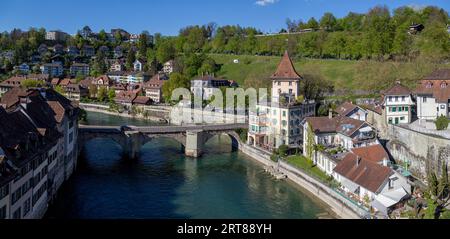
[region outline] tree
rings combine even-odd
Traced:
[[[96,76],[94,77],[101,75],[101,74],[105,74],[107,70],[107,66],[105,61],[106,57],[104,52],[102,51],[98,51],[96,54],[91,72],[91,75]]]
[[[364,43],[366,51],[366,56],[371,57],[375,55],[380,59],[385,55],[391,52],[392,45],[394,34],[393,27],[390,20],[390,12],[386,6],[376,6],[378,7],[372,8],[366,16],[364,23]]]
[[[91,86],[90,84],[88,88],[89,92],[89,96],[92,98],[96,98],[97,96],[98,90],[97,86],[92,84]]]
[[[307,28],[314,29],[312,30],[317,30],[319,28],[319,24],[315,18],[313,16],[312,19],[311,17],[307,23]]]
[[[158,62],[164,63],[174,58],[176,54],[175,48],[171,41],[166,39],[165,40],[161,40],[161,43],[157,44],[156,59],[157,57]]]
[[[80,108],[80,113],[79,111],[78,119],[80,122],[81,123],[87,123],[87,111],[83,109]]]
[[[102,102],[104,102],[107,98],[108,100],[108,93],[106,87],[100,87],[98,90],[97,99]]]
[[[111,88],[111,89],[108,90],[108,98],[109,102],[114,102],[115,96],[116,96],[115,91],[115,90]]]
[[[408,34],[409,26],[410,25],[406,22],[396,28],[393,44],[393,47],[392,52],[395,54],[404,56],[408,56],[411,50],[411,47],[413,43],[412,35]]]
[[[299,25],[295,20],[290,20],[292,19],[288,18],[286,20],[287,31],[291,33],[292,32],[296,32],[298,28],[298,24]]]
[[[45,86],[45,82],[42,80],[41,80],[26,79],[21,82],[21,86],[25,88],[33,88]]]
[[[282,157],[288,156],[287,155],[287,154],[289,147],[286,145],[281,145],[280,147],[279,145],[278,151],[278,155]]]
[[[126,66],[127,70],[131,70],[133,69],[133,65],[136,60],[136,52],[135,54],[134,50],[130,49],[128,52],[126,60]]]
[[[98,34],[97,38],[103,43],[107,42],[108,38],[107,34],[103,28]]]
[[[180,88],[184,88],[188,89],[190,85],[190,82],[188,78],[181,74],[177,73],[172,73],[170,76],[169,80],[163,85],[162,89],[164,98],[165,98],[166,102],[171,102],[172,93],[175,89]]]
[[[64,89],[59,85],[58,85],[56,86],[55,86],[54,90],[59,93],[59,94],[64,95],[65,93]]]
[[[325,30],[331,31],[335,30],[336,24],[337,24],[337,20],[333,14],[329,12],[328,12],[324,14],[324,15],[320,20],[320,27]]]
[[[145,57],[147,53],[148,45],[148,40],[149,42],[148,35],[149,34],[141,33],[138,42],[138,53],[140,57]]]

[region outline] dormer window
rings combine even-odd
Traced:
[[[430,82],[429,81],[426,85],[426,88],[432,88],[432,85],[434,85]]]
[[[441,84],[441,88],[447,88],[447,83],[446,82],[442,82]]]

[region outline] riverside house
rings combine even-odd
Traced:
[[[389,124],[396,124],[394,125],[403,124],[410,124],[412,121],[412,109],[415,104],[414,103],[412,98],[411,91],[407,87],[403,86],[400,82],[396,82],[394,86],[383,92],[386,121]]]
[[[307,100],[297,101],[297,97],[300,96],[300,81],[304,79],[296,72],[294,67],[287,51],[286,51],[275,73],[271,76],[272,84],[272,97],[271,102],[265,103],[260,102],[256,107],[256,111],[251,111],[249,117],[249,128],[248,141],[251,145],[271,151],[278,148],[282,145],[286,145],[293,149],[301,148],[303,140],[303,130],[301,123],[305,117],[311,116],[315,116],[315,102]]]
[[[332,175],[334,167],[344,158],[347,152],[355,148],[365,147],[380,144],[376,136],[375,130],[366,122],[343,116],[332,117],[331,112],[329,117],[307,117],[303,124],[304,137],[303,142],[303,153],[305,157],[309,158],[323,171],[328,175]]]
[[[32,89],[28,90],[16,87],[5,94],[0,103],[0,118],[2,122],[0,128],[0,219],[35,219],[42,218],[46,211],[49,203],[63,182],[69,178],[76,166],[77,152],[77,146],[78,108],[65,98],[51,89]]]
[[[333,178],[341,184],[340,188],[349,196],[361,202],[367,206],[372,208],[383,216],[388,216],[391,211],[399,204],[403,202],[410,197],[411,191],[411,186],[408,182],[408,179],[401,174],[390,167],[389,155],[380,144],[371,146],[353,149],[344,156],[342,160],[336,166],[333,170]]]
[[[414,93],[416,97],[417,111],[417,118],[425,120],[434,120],[438,117],[442,115],[450,118],[450,69],[442,69],[434,72],[428,76],[423,79],[418,85]]]

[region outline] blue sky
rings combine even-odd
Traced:
[[[238,24],[242,26],[253,26],[265,32],[273,32],[278,31],[285,26],[285,22],[288,17],[292,19],[308,19],[312,17],[320,18],[324,12],[330,11],[339,17],[345,16],[350,11],[364,13],[373,6],[380,5],[387,5],[391,10],[397,7],[407,5],[419,7],[427,5],[435,5],[450,11],[450,0],[436,0],[432,1],[422,0],[144,0],[47,0],[1,0],[0,5],[0,31],[10,30],[14,28],[28,29],[30,27],[44,27],[50,30],[60,29],[72,34],[85,25],[89,25],[95,32],[104,29],[108,31],[112,28],[123,28],[132,33],[139,33],[146,29],[151,33],[159,32],[165,35],[176,35],[179,29],[188,25],[203,24],[210,22],[215,22],[220,25],[233,24]]]

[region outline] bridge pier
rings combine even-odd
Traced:
[[[124,152],[124,156],[130,159],[137,159],[140,155],[141,150],[143,142],[142,143],[142,138],[140,132],[134,131],[130,131],[125,133],[126,138],[125,140],[125,144],[123,148]]]
[[[187,131],[186,134],[186,140],[185,155],[189,157],[192,157],[197,158],[201,156],[203,152],[203,145],[204,143],[203,136],[204,138],[203,131],[199,130],[197,131]]]

